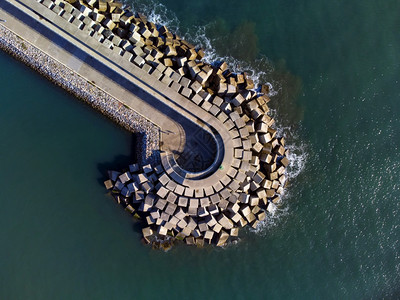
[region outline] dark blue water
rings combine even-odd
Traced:
[[[182,1],[162,0],[161,2],[135,1],[134,6],[173,28],[212,51],[209,60],[227,56],[229,62],[272,84],[276,93],[271,102],[278,124],[283,128],[293,153],[292,177],[283,206],[273,219],[257,232],[243,232],[241,242],[226,249],[177,247],[165,254],[140,245],[140,235],[134,222],[105,193],[100,180],[108,166],[121,166],[133,157],[134,140],[131,135],[3,53],[0,54],[0,100],[0,152],[1,170],[0,191],[2,207],[0,211],[0,299],[157,299],[161,298],[304,299],[396,299],[400,297],[400,203],[400,104],[400,55],[399,20],[400,2],[391,0],[382,2],[369,0],[340,2],[304,1],[293,3],[282,1]]]

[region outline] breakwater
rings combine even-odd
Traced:
[[[247,226],[256,228],[278,204],[286,182],[286,168],[289,163],[284,138],[277,135],[273,119],[268,115],[269,85],[256,86],[246,73],[233,73],[225,62],[205,63],[203,50],[182,39],[167,28],[148,21],[146,17],[125,7],[121,3],[112,1],[60,1],[40,0],[30,8],[46,16],[46,21],[63,28],[67,34],[87,44],[108,59],[104,62],[108,65],[117,61],[137,85],[158,99],[165,109],[159,109],[163,113],[172,109],[184,125],[194,123],[210,139],[215,148],[213,161],[202,170],[196,171],[185,169],[186,154],[197,149],[184,150],[182,146],[197,134],[189,130],[172,131],[162,127],[160,134],[160,163],[142,164],[132,164],[126,170],[109,172],[110,179],[105,182],[105,186],[125,209],[143,221],[143,238],[145,242],[157,245],[159,240],[167,241],[164,246],[175,240],[183,240],[188,244],[202,245],[210,243],[222,246],[238,237],[240,228]],[[116,111],[116,119],[126,127],[125,111]],[[151,120],[153,112],[144,110]],[[143,102],[149,101],[147,96],[143,95]],[[133,111],[123,105],[119,105],[128,109],[127,114]],[[135,102],[130,107],[135,110]],[[136,81],[138,77],[144,84]]]

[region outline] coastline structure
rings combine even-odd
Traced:
[[[265,219],[279,201],[286,182],[286,168],[289,163],[284,138],[277,135],[273,120],[268,114],[268,85],[256,86],[246,73],[233,73],[225,62],[205,63],[203,50],[182,39],[167,28],[148,21],[146,17],[113,0],[6,0],[0,7],[0,19],[11,20],[11,24],[3,27],[16,32],[19,27],[29,27],[33,32],[26,39],[41,51],[97,89],[108,94],[118,107],[112,114],[121,124],[136,131],[149,132],[152,146],[146,148],[146,155],[140,164],[132,164],[124,171],[109,171],[109,180],[105,180],[105,186],[126,210],[143,221],[143,238],[146,243],[163,241],[164,246],[175,240],[183,240],[188,244],[202,245],[212,243],[220,246],[237,237],[240,228],[248,225],[254,228]],[[88,96],[97,108],[109,115],[106,109],[108,100],[102,102]],[[129,127],[130,113],[136,118],[134,124],[154,124],[135,128]],[[47,74],[64,87],[53,74]]]

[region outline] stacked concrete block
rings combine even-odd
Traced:
[[[238,235],[238,228],[248,225],[254,227],[275,211],[287,180],[286,169],[289,164],[284,139],[277,136],[273,118],[268,115],[269,85],[262,85],[256,90],[252,79],[245,73],[233,73],[226,62],[211,65],[203,61],[204,52],[170,32],[165,26],[159,26],[148,21],[146,17],[122,8],[122,3],[108,0],[57,1],[43,0],[42,4],[78,28],[84,30],[103,45],[132,63],[132,68],[140,68],[164,84],[166,89],[172,89],[200,107],[223,124],[230,134],[233,158],[232,163],[216,182],[208,186],[196,187],[177,181],[173,168],[163,170],[163,166],[145,166],[131,165],[126,173],[111,172],[105,186],[128,211],[140,217],[144,222],[143,237],[150,242],[154,236],[183,238],[187,244],[197,244],[212,243],[221,246]]]

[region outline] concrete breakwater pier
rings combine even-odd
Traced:
[[[268,114],[268,85],[256,86],[246,73],[233,73],[225,62],[208,64],[203,61],[204,52],[171,32],[167,28],[148,21],[146,17],[132,11],[118,2],[97,0],[54,0],[6,0],[7,4],[0,5],[0,15],[4,11],[7,17],[18,14],[24,26],[32,28],[39,37],[30,42],[36,46],[81,77],[86,82],[103,89],[124,107],[121,113],[141,115],[145,124],[154,123],[153,128],[159,128],[159,149],[151,148],[151,156],[159,158],[159,164],[155,158],[150,164],[133,164],[123,171],[110,171],[105,186],[127,211],[143,220],[143,237],[146,242],[183,240],[188,244],[202,245],[212,243],[220,246],[237,237],[240,228],[248,225],[254,228],[265,219],[279,201],[286,181],[286,168],[289,164],[284,138],[277,136],[274,121]],[[57,51],[44,44],[44,40],[58,47]]]

